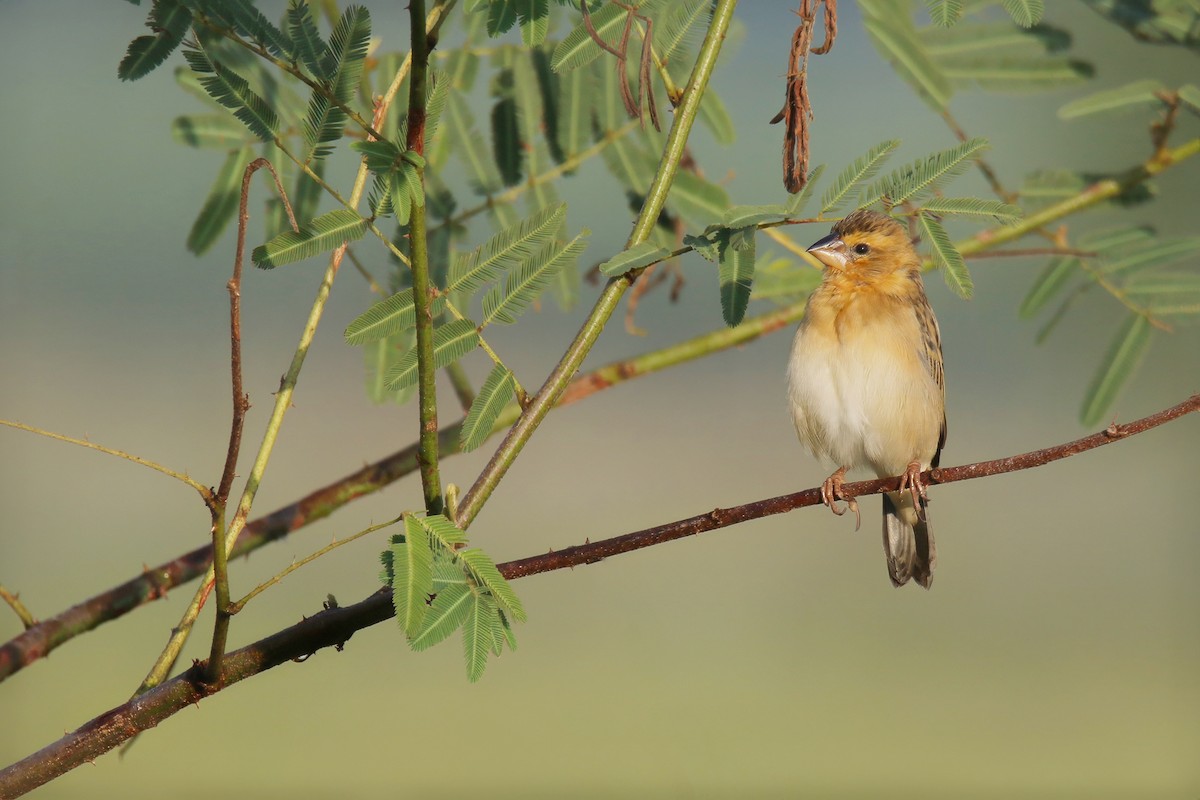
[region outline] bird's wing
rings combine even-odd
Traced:
[[[936,452],[931,465],[936,467],[947,436],[947,427],[944,412],[945,393],[943,359],[939,327],[935,316],[922,287],[917,287],[918,296],[913,304],[921,334],[921,355],[928,372],[942,393],[943,417]]]

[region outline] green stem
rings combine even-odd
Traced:
[[[205,671],[206,680],[212,685],[219,680],[232,614],[230,607],[230,592],[228,578],[228,549],[225,545],[224,537],[225,529],[225,515],[223,506],[218,513],[214,513],[211,534],[213,545],[213,571],[216,599],[216,611],[213,635],[211,640],[209,661]]]
[[[1022,219],[1014,225],[990,229],[955,245],[964,256],[991,249],[999,245],[1012,241],[1060,219],[1087,209],[1113,198],[1184,160],[1200,153],[1200,138],[1196,138],[1174,149],[1158,154],[1146,162],[1130,170],[1118,179],[1104,179],[1093,184],[1078,194],[1042,209]]]
[[[411,209],[409,225],[410,257],[416,325],[416,348],[418,363],[419,450],[418,457],[426,511],[430,514],[440,513],[443,505],[438,458],[438,425],[432,314],[433,290],[429,272],[425,207],[423,202],[414,202]],[[409,0],[411,32],[411,67],[406,148],[423,155],[426,117],[425,100],[429,53],[425,24],[425,0]],[[424,184],[424,169],[417,168],[419,179]]]
[[[521,417],[508,433],[491,460],[459,505],[458,524],[465,529],[473,520],[546,415],[554,406],[599,336],[636,274],[629,274],[610,281],[574,340],[543,386],[530,401]],[[699,110],[700,102],[716,64],[737,0],[718,0],[705,38],[667,139],[660,165],[626,247],[632,247],[648,237],[659,217]]]
[[[245,525],[287,412],[291,405],[295,388],[309,348],[313,341],[346,248],[344,244],[333,252],[318,289],[289,367],[282,379],[262,441],[247,479],[236,511],[225,534],[224,543],[226,552],[231,551]],[[185,643],[214,582],[214,567],[210,565],[200,586],[187,607],[178,626],[172,630],[169,640],[135,694],[141,694],[165,680],[177,659]],[[357,206],[365,187],[368,171],[364,160],[359,168],[351,195],[351,204]]]

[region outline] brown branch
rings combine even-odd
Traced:
[[[204,664],[198,664],[179,676],[94,719],[40,751],[0,771],[0,797],[13,797],[31,790],[115,748],[125,740],[230,685],[291,660],[301,660],[330,645],[340,650],[356,631],[383,621],[394,615],[390,591],[384,587],[354,606],[329,608],[300,623],[227,655],[218,684],[203,681]],[[819,488],[723,509],[620,536],[500,564],[500,572],[510,580],[550,571],[598,562],[609,557],[821,502]],[[923,474],[930,482],[944,484],[1028,469],[1070,457],[1132,436],[1200,410],[1200,393],[1173,407],[1125,425],[1112,424],[1104,431],[1067,443],[1014,456],[955,467],[935,469]],[[899,489],[899,477],[846,484],[845,489],[855,497]]]
[[[214,576],[217,598],[216,621],[211,645],[209,678],[215,680],[219,675],[231,617],[225,541],[225,512],[235,476],[244,428],[245,416],[250,407],[249,396],[244,392],[241,338],[241,286],[247,230],[249,217],[248,198],[251,180],[255,172],[264,167],[269,169],[294,232],[299,230],[290,201],[272,164],[266,158],[256,158],[244,170],[240,194],[237,235],[233,273],[227,284],[230,301],[230,326],[232,411],[231,426],[225,462],[214,503],[210,505]]]
[[[217,492],[217,503],[222,506],[226,504],[236,472],[236,467],[244,425],[245,414],[250,406],[248,395],[244,393],[241,348],[240,290],[243,269],[248,217],[248,194],[252,176],[259,169],[266,167],[270,172],[294,231],[300,232],[289,199],[272,164],[266,158],[258,158],[249,163],[244,171],[240,197],[237,238],[233,274],[226,286],[230,296],[231,379],[233,401],[233,411],[229,443],[222,475]]]

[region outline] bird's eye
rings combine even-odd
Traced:
[[[864,255],[870,252],[870,246],[865,243],[860,243],[853,246],[853,251],[858,255]]]

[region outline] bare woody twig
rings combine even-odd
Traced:
[[[245,416],[250,407],[249,396],[244,392],[241,340],[241,285],[249,214],[248,199],[251,180],[256,171],[265,167],[271,174],[293,230],[300,232],[290,201],[272,164],[264,157],[249,162],[244,171],[240,195],[237,237],[232,277],[227,284],[230,301],[230,327],[232,412],[229,442],[215,503],[210,505],[214,580],[216,595],[216,620],[211,642],[208,677],[215,681],[219,675],[231,617],[227,559],[228,553],[224,540],[227,502],[235,478],[244,427]]]
[[[93,720],[36,753],[0,771],[0,797],[12,797],[25,793],[115,748],[129,738],[227,686],[291,660],[299,660],[329,646],[341,648],[356,631],[383,621],[394,615],[390,591],[385,587],[356,605],[328,609],[300,623],[228,655],[218,684],[203,681],[202,664]],[[498,570],[510,580],[550,571],[592,563],[617,555],[751,520],[821,503],[820,489],[814,489],[722,509],[648,529],[501,564]],[[1172,407],[1125,425],[1113,424],[1101,432],[1068,443],[1005,458],[954,467],[936,469],[924,474],[930,481],[943,484],[1034,468],[1139,434],[1200,409],[1200,393]],[[846,490],[857,496],[898,490],[899,477],[846,484]]]

